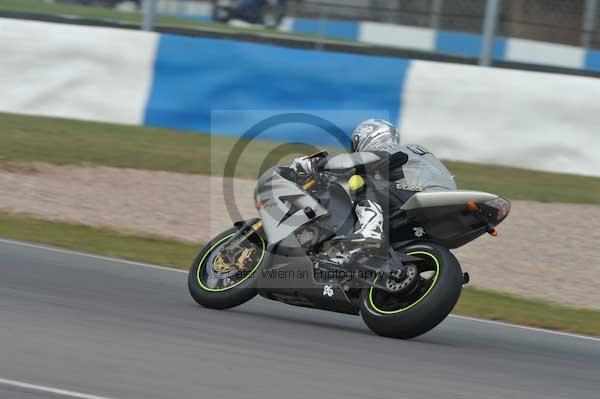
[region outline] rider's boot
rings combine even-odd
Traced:
[[[357,216],[359,227],[353,234],[339,239],[344,242],[360,244],[371,246],[381,246],[383,239],[383,229],[384,215],[381,206],[373,201],[365,200],[360,202],[356,205],[355,210]]]
[[[358,227],[355,232],[347,236],[339,236],[332,239],[336,242],[341,243],[345,248],[332,260],[337,263],[342,264],[353,264],[369,263],[369,258],[381,248],[383,243],[383,221],[384,216],[380,205],[372,201],[366,200],[358,203],[355,208],[358,221]]]

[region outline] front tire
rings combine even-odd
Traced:
[[[415,256],[423,259],[436,274],[410,303],[395,302],[390,293],[373,287],[363,289],[360,305],[360,313],[365,323],[372,331],[381,336],[404,339],[409,339],[425,333],[434,328],[445,319],[455,306],[459,298],[464,280],[460,264],[449,250],[439,245],[426,243],[414,245],[401,250],[408,255]],[[399,303],[396,307],[393,303]]]
[[[254,235],[252,240],[254,245],[260,252],[257,254],[256,259],[249,268],[247,272],[240,277],[232,280],[230,285],[225,285],[221,283],[210,285],[207,282],[205,277],[207,273],[211,274],[218,277],[220,275],[213,270],[206,270],[213,267],[210,261],[239,231],[235,228],[231,228],[222,233],[210,241],[198,254],[193,263],[188,276],[188,287],[191,295],[197,303],[207,308],[216,309],[227,309],[238,306],[248,301],[257,295],[255,275],[260,268],[265,255],[266,247],[264,240],[259,235]]]

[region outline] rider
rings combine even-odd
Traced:
[[[384,208],[392,214],[417,191],[449,190],[456,189],[453,178],[443,164],[427,150],[417,145],[401,145],[399,132],[391,123],[380,119],[370,119],[359,123],[352,135],[352,152],[368,152],[376,154],[382,161],[376,170],[363,170],[367,185],[356,192],[355,209],[358,225],[354,233],[344,239],[348,241],[377,245],[382,244],[384,233]],[[301,170],[309,174],[315,172],[316,165],[313,158],[308,157],[294,159],[292,166],[297,172]],[[386,192],[383,196],[376,193]]]
[[[353,234],[345,238],[348,241],[376,245],[382,244],[383,239],[383,226],[384,216],[382,207],[374,190],[372,176],[377,174],[387,182],[399,182],[405,177],[401,167],[410,159],[404,147],[400,145],[400,136],[397,129],[389,122],[379,119],[370,119],[360,123],[352,134],[352,152],[373,152],[381,159],[385,161],[384,166],[366,175],[368,185],[356,193],[355,210],[359,225]],[[296,171],[302,171],[309,174],[315,172],[315,161],[308,156],[294,159],[292,166]]]

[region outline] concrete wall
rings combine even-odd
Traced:
[[[331,121],[348,134],[357,122],[371,116],[387,118],[398,123],[405,142],[422,143],[442,158],[519,166],[542,170],[600,175],[600,83],[599,79],[359,55],[301,50],[233,41],[183,37],[114,29],[0,19],[0,86],[4,92],[0,99],[0,111],[182,129],[240,136],[261,119],[291,110],[311,113]],[[324,133],[322,126],[310,126],[297,121],[270,129],[268,138],[284,141],[299,141],[317,145],[344,144]]]

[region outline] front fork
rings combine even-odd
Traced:
[[[244,249],[243,247],[243,243],[248,240],[254,235],[264,235],[263,227],[264,227],[263,221],[257,218],[246,221],[242,221],[234,223],[234,227],[238,229],[238,231],[231,239],[221,253],[226,259],[227,261],[232,262],[239,256]],[[303,189],[307,191],[314,187],[317,183],[317,179],[312,179],[303,184]]]

